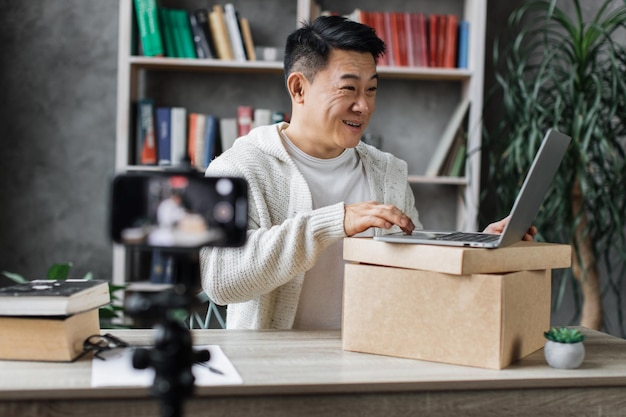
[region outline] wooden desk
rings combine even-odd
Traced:
[[[198,330],[192,333],[197,344],[219,344],[238,369],[244,381],[244,385],[232,386],[200,387],[193,398],[185,402],[184,416],[270,416],[274,417],[311,416],[449,416],[556,416],[565,415],[622,416],[626,411],[626,341],[598,332],[582,329],[589,336],[586,342],[587,358],[579,370],[557,370],[547,367],[541,350],[505,370],[488,370],[342,351],[339,332]],[[91,368],[89,359],[68,364],[0,361],[0,416],[79,416],[84,417],[159,416],[159,404],[148,396],[145,388],[90,389]],[[113,332],[129,342],[145,344],[151,341],[152,331],[126,330]]]

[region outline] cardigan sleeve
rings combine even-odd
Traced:
[[[201,250],[202,286],[207,295],[218,304],[230,304],[248,301],[269,293],[310,269],[315,263],[320,253],[331,244],[345,237],[343,222],[344,214],[344,204],[340,203],[314,210],[311,209],[311,199],[306,182],[292,165],[249,143],[243,141],[211,163],[207,175],[237,176],[245,178],[249,184],[249,224],[246,244],[238,248],[205,248]]]

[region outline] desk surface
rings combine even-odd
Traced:
[[[303,394],[414,392],[520,389],[526,388],[607,387],[626,387],[626,341],[598,332],[582,329],[587,336],[585,343],[587,355],[582,367],[576,370],[559,370],[548,367],[540,350],[503,370],[491,370],[344,351],[341,348],[341,338],[339,331],[252,331],[194,330],[193,335],[195,344],[219,344],[243,377],[244,385],[199,387],[196,396],[221,396]],[[81,360],[74,363],[59,363],[0,361],[0,401],[26,399],[146,398],[146,388],[90,388],[91,368],[90,360]],[[152,332],[148,330],[121,330],[112,332],[131,343],[144,345],[152,341]]]

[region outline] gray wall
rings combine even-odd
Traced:
[[[0,89],[2,100],[0,117],[3,146],[0,168],[0,188],[2,195],[0,210],[0,269],[22,274],[30,278],[43,277],[51,263],[72,261],[75,265],[73,277],[81,277],[90,270],[98,277],[107,278],[111,275],[111,248],[105,232],[107,207],[107,179],[114,169],[118,7],[116,0],[0,1],[0,46],[2,50]]]

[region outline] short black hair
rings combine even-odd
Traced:
[[[386,52],[385,42],[377,36],[374,29],[366,25],[356,22],[344,17],[335,15],[331,16],[320,16],[311,23],[306,23],[288,36],[285,49],[284,61],[285,81],[292,72],[299,71],[311,82],[317,72],[326,67],[331,50],[336,49],[360,52],[367,52],[371,54],[376,62]]]

